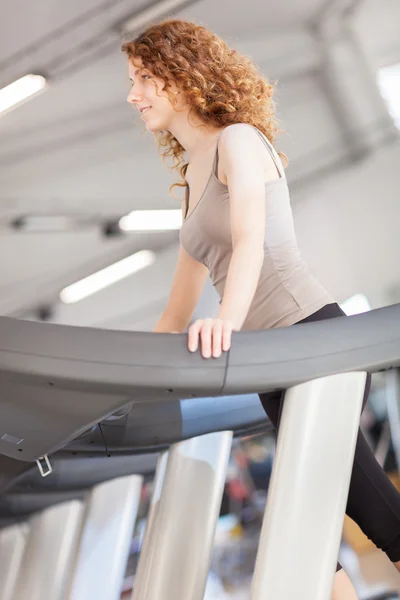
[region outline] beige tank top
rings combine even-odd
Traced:
[[[276,327],[289,326],[307,317],[327,304],[334,302],[333,298],[315,278],[301,257],[297,244],[290,202],[289,192],[283,166],[278,155],[266,137],[255,127],[251,126],[261,138],[271,155],[279,173],[279,178],[265,182],[266,212],[264,247],[264,258],[257,287],[242,330],[255,330]],[[207,266],[212,282],[222,301],[230,261],[232,254],[232,241],[230,227],[230,215],[228,186],[222,183],[217,176],[218,162],[218,141],[211,174],[201,198],[181,226],[180,241],[184,249],[191,257]],[[189,206],[188,188],[186,188],[186,214]]]

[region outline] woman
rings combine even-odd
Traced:
[[[177,185],[185,188],[179,255],[167,306],[153,331],[160,332],[184,332],[188,326],[209,273],[221,300],[217,318],[196,320],[188,329],[188,345],[190,352],[198,349],[199,340],[204,358],[217,357],[230,348],[232,331],[288,326],[301,322],[344,316],[331,296],[313,276],[301,258],[297,246],[284,167],[273,146],[277,130],[273,98],[273,87],[258,71],[252,62],[227,46],[225,42],[202,26],[179,20],[170,20],[150,27],[134,40],[123,45],[122,49],[128,56],[129,77],[132,85],[127,101],[139,110],[148,131],[155,134],[163,157],[173,157],[175,168],[180,170],[183,181]],[[376,462],[360,431],[358,439],[347,508],[347,512],[400,570],[400,496]],[[357,597],[349,579],[338,564],[333,593],[334,599],[349,600]],[[282,404],[280,394],[261,394],[260,399],[267,414],[277,429]]]

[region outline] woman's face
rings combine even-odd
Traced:
[[[128,66],[129,78],[132,85],[127,101],[139,110],[142,119],[145,123],[147,130],[153,132],[169,130],[171,125],[182,113],[178,112],[179,101],[175,108],[169,100],[167,91],[163,89],[164,87],[164,81],[160,78],[155,76],[148,70],[143,68],[141,59],[128,60]],[[171,90],[179,99],[181,92],[174,86]]]

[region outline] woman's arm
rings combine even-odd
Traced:
[[[228,127],[220,137],[219,146],[220,166],[227,179],[230,202],[230,214],[233,251],[228,271],[224,294],[218,315],[219,319],[231,321],[234,330],[240,330],[245,320],[256,290],[264,257],[265,215],[265,148],[254,130],[245,125],[240,124]]]
[[[179,252],[177,263],[171,287],[169,299],[166,307],[162,315],[153,330],[155,332],[169,332],[180,333],[184,331],[189,324],[205,284],[208,273],[208,269],[202,264],[197,261],[187,254],[181,245]]]

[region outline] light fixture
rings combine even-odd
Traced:
[[[142,250],[87,277],[79,281],[64,288],[60,293],[60,299],[63,303],[68,304],[75,303],[137,272],[151,265],[155,262],[156,256],[154,252],[147,250]]]
[[[44,90],[48,85],[45,77],[40,75],[28,74],[8,85],[0,90],[0,114],[3,114],[14,108],[21,105],[26,101],[32,98]]]
[[[340,305],[342,309],[348,316],[362,313],[367,312],[371,310],[371,306],[368,300],[365,295],[359,293],[350,297],[341,303]]]
[[[89,217],[82,217],[78,215],[56,214],[27,214],[16,217],[10,221],[10,226],[14,229],[19,230],[24,232],[41,233],[69,232],[82,226],[91,224]]]
[[[163,17],[176,10],[185,8],[199,0],[163,0],[154,3],[144,9],[139,11],[135,14],[122,25],[122,32],[127,33],[131,33],[147,26],[151,23]]]
[[[182,211],[179,209],[173,209],[171,210],[139,210],[133,211],[119,220],[119,226],[121,230],[126,232],[139,231],[158,231],[179,230],[182,224]]]

